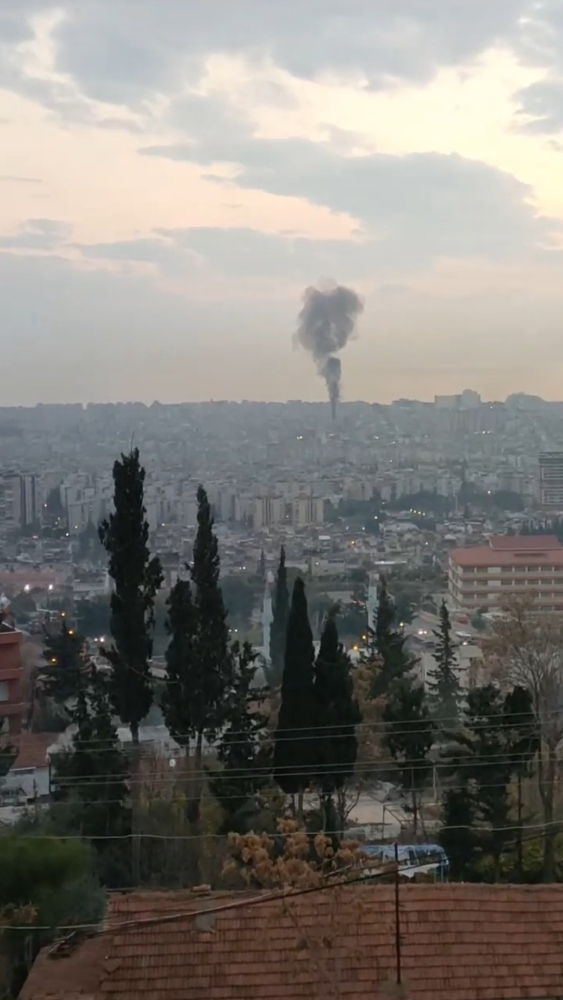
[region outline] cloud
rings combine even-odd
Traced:
[[[462,63],[493,45],[518,35],[520,16],[535,9],[534,0],[395,0],[270,0],[211,0],[207,3],[179,3],[175,0],[118,0],[92,0],[82,3],[63,0],[56,6],[64,12],[54,31],[57,72],[71,75],[89,99],[139,108],[156,95],[179,91],[185,79],[197,79],[206,55],[219,52],[244,53],[257,58],[268,57],[297,75],[310,78],[327,71],[359,74],[369,86],[390,86],[398,80],[428,81],[440,66]],[[32,0],[5,0],[6,37],[13,42],[29,37],[29,17],[39,9],[53,9],[46,0],[41,4]]]
[[[437,256],[461,257],[481,254],[493,258],[529,251],[541,245],[550,246],[562,236],[561,221],[539,217],[531,204],[531,189],[508,174],[479,162],[467,160],[459,156],[425,153],[397,156],[380,154],[350,157],[339,156],[329,145],[299,140],[262,140],[242,135],[231,152],[237,163],[236,185],[280,195],[299,197],[349,215],[358,220],[365,236],[364,255],[371,259],[371,265],[409,266],[426,262]],[[193,161],[200,155],[203,162],[218,161],[229,152],[219,135],[202,147],[183,144],[170,147],[150,147],[140,151],[146,154]]]
[[[536,83],[520,91],[516,96],[520,103],[518,114],[531,118],[524,123],[517,122],[517,126],[520,130],[534,134],[557,134],[563,130],[563,81],[557,80],[549,80]]]
[[[67,223],[49,219],[29,219],[13,234],[0,237],[0,249],[7,250],[40,250],[44,251],[56,249],[64,243],[71,231],[71,227]]]

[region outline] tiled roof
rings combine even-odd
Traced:
[[[20,1000],[74,1000],[94,995],[95,1000],[331,1000],[388,1000],[389,996],[412,1000],[507,1000],[563,996],[563,886],[400,885],[400,914],[402,985],[398,990],[394,888],[374,883],[273,900],[212,912],[215,908],[228,906],[232,897],[214,894],[198,899],[196,914],[113,929],[81,946],[70,958],[52,958],[44,951],[39,957],[22,992]],[[138,910],[135,893],[123,910],[114,910],[110,923],[148,912],[146,893]],[[194,908],[194,896],[172,893],[167,896],[173,912]],[[162,915],[169,907],[161,892],[152,913]],[[72,975],[64,975],[72,962]]]
[[[475,547],[456,548],[449,551],[450,560],[463,567],[497,567],[506,566],[523,567],[527,566],[550,567],[563,567],[563,548],[546,550],[539,546],[534,549],[511,550],[494,550],[488,546],[473,546]]]
[[[489,544],[492,549],[496,551],[502,551],[525,552],[530,550],[535,551],[539,550],[544,551],[561,549],[562,545],[556,536],[552,535],[501,535],[497,536],[493,535],[489,537]]]

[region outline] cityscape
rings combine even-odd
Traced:
[[[0,0],[0,1000],[563,1000],[563,281],[563,3],[547,0],[134,0]]]

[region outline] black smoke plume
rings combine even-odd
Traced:
[[[318,373],[325,379],[331,404],[333,419],[336,413],[336,406],[340,396],[341,366],[340,359],[334,355],[343,349],[353,333],[356,320],[363,310],[363,304],[356,292],[349,288],[341,285],[332,285],[323,289],[308,287],[303,294],[303,305],[298,317],[299,323],[296,335],[296,341],[312,354],[317,366]]]

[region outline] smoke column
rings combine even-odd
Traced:
[[[295,341],[311,353],[316,364],[318,373],[325,379],[331,404],[332,416],[335,417],[337,403],[340,397],[341,361],[334,355],[344,348],[353,333],[356,320],[363,310],[363,304],[356,292],[345,286],[333,284],[323,289],[308,286],[303,295],[303,305],[298,317],[299,321]]]

